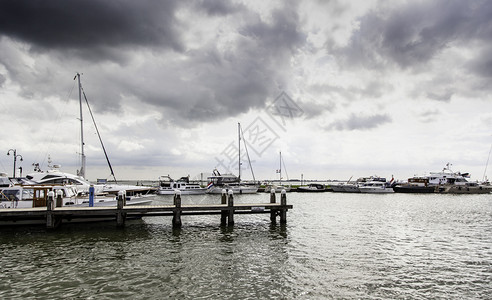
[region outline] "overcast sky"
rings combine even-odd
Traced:
[[[74,75],[82,72],[81,82],[118,179],[156,179],[161,175],[201,177],[217,167],[220,172],[238,173],[237,159],[238,123],[241,124],[256,179],[278,179],[280,150],[285,164],[282,169],[284,179],[339,179],[375,175],[402,179],[429,171],[440,171],[449,161],[455,171],[470,172],[473,180],[482,179],[492,143],[492,2],[453,0],[419,1],[175,1],[93,0],[77,1],[57,0],[45,1],[1,0],[0,6],[0,108],[2,115],[0,170],[12,175],[14,157],[5,155],[10,148],[22,156],[23,175],[32,171],[32,163],[38,163],[46,170],[49,156],[66,171],[75,173],[80,159],[80,130],[78,92]],[[111,178],[88,110],[84,103],[84,127],[88,179]],[[247,160],[243,162],[242,178],[252,179]],[[492,165],[486,175],[492,178]]]

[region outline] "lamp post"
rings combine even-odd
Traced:
[[[20,157],[20,161],[23,161],[23,159],[22,155],[17,155],[16,153],[16,149],[9,149],[7,153],[7,155],[10,155],[11,151],[13,152],[14,165],[13,172],[13,178],[15,178],[16,168],[16,163],[17,157]]]

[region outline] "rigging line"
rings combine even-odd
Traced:
[[[116,178],[108,156],[104,145],[100,134],[96,123],[91,109],[89,104],[84,90],[82,88],[82,92],[88,108],[92,119],[102,147],[104,153],[110,169],[112,175],[115,181],[115,183],[117,183],[117,179]]]
[[[287,180],[289,180],[289,178],[285,165],[284,159],[282,157],[282,161],[283,169],[285,172]]]
[[[244,144],[248,160],[249,166],[250,167],[253,179],[253,181],[257,181],[255,179],[254,172],[252,167],[251,162],[249,155],[249,154],[246,143],[246,139],[244,138],[244,134],[241,126],[240,125],[241,134],[243,138],[244,142]]]
[[[482,181],[486,181],[485,180],[487,169],[489,162],[490,156],[492,152],[492,145],[491,143],[491,148],[490,148],[488,157],[484,172],[483,178]]]

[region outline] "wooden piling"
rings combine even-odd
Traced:
[[[55,220],[53,212],[54,206],[54,193],[55,192],[52,191],[48,192],[47,203],[46,223],[47,228],[54,228],[55,226]]]
[[[118,192],[117,209],[117,225],[118,227],[122,227],[125,225],[126,217],[126,212],[123,211],[123,208],[126,204],[126,192],[122,190]]]
[[[270,216],[271,223],[274,224],[276,223],[276,217],[278,213],[278,211],[273,209],[271,209]],[[272,188],[270,192],[270,203],[276,203],[276,198],[275,189]]]
[[[233,191],[231,190],[229,190],[228,205],[228,225],[234,225],[234,208],[233,210],[234,202]]]
[[[173,210],[173,215],[172,224],[173,228],[181,228],[182,224],[181,219],[181,191],[177,190],[175,192],[174,199],[174,203],[175,207]]]
[[[58,207],[62,207],[63,205],[63,192],[61,190],[57,190],[56,195],[56,205],[54,206]]]
[[[281,206],[282,208],[280,210],[280,222],[281,224],[285,224],[287,221],[287,208],[286,191],[284,188],[281,192]]]
[[[227,210],[221,210],[221,225],[226,225],[227,221],[227,218],[228,214]],[[221,196],[221,204],[227,204],[227,191],[224,189],[222,189]]]

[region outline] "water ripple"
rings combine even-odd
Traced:
[[[140,299],[355,299],[438,299],[461,298],[474,299],[487,298],[492,292],[490,281],[492,277],[492,201],[489,195],[455,197],[444,195],[354,195],[333,194],[307,195],[293,193],[288,195],[288,200],[295,208],[288,212],[288,225],[270,225],[268,215],[237,215],[235,227],[221,227],[219,216],[183,216],[183,229],[173,231],[169,217],[155,217],[129,223],[124,229],[116,229],[113,223],[78,226],[65,226],[56,231],[28,228],[0,229],[0,255],[0,299],[119,299],[123,298]],[[257,202],[266,195],[251,196],[245,195],[234,200],[241,202]],[[217,199],[204,195],[199,200],[204,203],[213,203]]]

